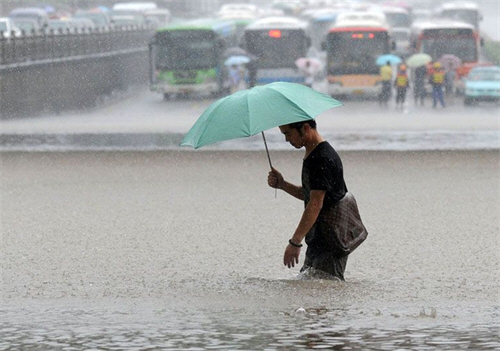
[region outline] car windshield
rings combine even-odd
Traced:
[[[4,22],[0,22],[0,31],[7,31],[7,24]]]
[[[55,29],[65,28],[69,28],[70,27],[69,23],[68,23],[64,21],[54,21],[49,23],[49,27]]]
[[[500,71],[495,71],[486,70],[482,71],[472,72],[469,75],[468,79],[474,81],[500,81]]]
[[[15,23],[18,28],[25,31],[30,31],[37,28],[37,26],[34,21],[28,20],[24,21],[20,20],[16,20]]]
[[[107,21],[105,15],[100,14],[96,13],[79,13],[81,14],[77,14],[73,17],[80,18],[87,18],[93,21],[95,25],[99,26],[103,26],[107,25]]]

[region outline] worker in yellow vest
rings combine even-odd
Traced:
[[[445,81],[445,72],[442,66],[438,61],[433,64],[433,70],[429,77],[429,81],[433,88],[432,94],[433,100],[433,108],[436,108],[439,100],[439,102],[444,109],[445,105],[443,94],[443,88]]]
[[[405,101],[407,90],[409,87],[409,80],[406,68],[406,65],[402,64],[399,68],[394,84],[396,88],[396,109],[402,109]]]

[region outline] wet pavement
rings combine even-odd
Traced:
[[[499,151],[341,151],[348,187],[355,194],[370,237],[348,260],[345,283],[298,275],[299,267],[289,270],[281,262],[284,247],[299,218],[303,204],[279,192],[277,198],[265,182],[268,164],[264,151],[220,151],[180,152],[175,150],[155,152],[2,152],[2,276],[0,312],[0,350],[98,350],[196,349],[287,350],[305,348],[388,350],[498,350],[499,282]],[[291,182],[299,182],[302,152],[278,150],[272,154],[274,164]]]

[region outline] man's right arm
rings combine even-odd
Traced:
[[[283,181],[283,184],[279,188],[292,196],[300,200],[304,200],[303,194],[302,187],[290,183],[286,181]]]
[[[280,189],[286,192],[292,196],[300,200],[304,200],[302,189],[302,187],[290,183],[284,180],[284,179],[280,172],[273,168],[268,175],[268,185],[274,188]]]

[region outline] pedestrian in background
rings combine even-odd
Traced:
[[[314,80],[315,73],[312,66],[310,61],[307,61],[305,66],[303,70],[304,78],[304,84],[308,87],[312,88],[312,87]]]
[[[406,65],[402,64],[399,68],[394,84],[396,88],[396,109],[403,109],[407,91],[409,87],[409,79],[407,74]]]
[[[240,83],[242,76],[240,67],[236,65],[232,65],[229,69],[229,75],[231,90],[231,94],[237,92],[239,89]]]
[[[427,73],[427,67],[424,65],[421,66],[416,68],[414,71],[413,89],[414,93],[415,105],[417,105],[419,101],[422,107],[424,104],[424,100],[426,96],[425,83],[425,81]]]
[[[435,62],[433,65],[433,69],[430,75],[429,81],[433,88],[432,92],[433,104],[433,108],[437,108],[438,101],[444,109],[445,105],[443,94],[443,86],[445,82],[445,74],[444,70],[439,62]]]
[[[456,75],[455,69],[452,68],[454,67],[448,67],[448,68],[445,73],[445,93],[448,97],[452,95],[454,88],[454,82]]]
[[[387,106],[389,100],[391,95],[391,85],[393,72],[391,65],[389,60],[385,65],[380,68],[380,77],[382,84],[382,90],[379,97],[379,104],[382,106]]]

